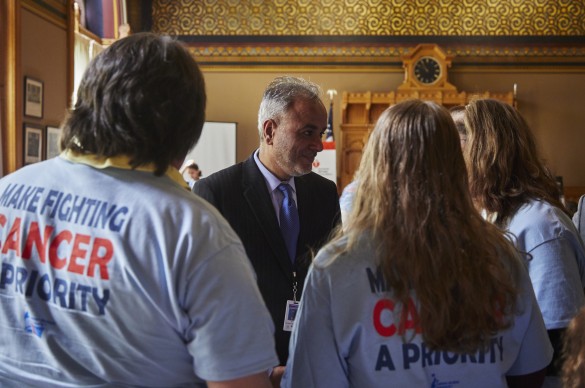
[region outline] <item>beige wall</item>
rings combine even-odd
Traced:
[[[569,72],[540,71],[534,68],[503,71],[466,69],[457,66],[456,57],[448,79],[461,91],[511,91],[514,83],[518,84],[519,107],[536,134],[543,156],[556,174],[564,176],[565,186],[585,186],[585,171],[581,157],[585,149],[585,70]],[[403,72],[399,70],[355,72],[291,70],[259,71],[226,71],[204,70],[208,94],[207,120],[238,122],[237,161],[244,160],[258,145],[256,122],[257,109],[264,87],[276,76],[284,74],[299,75],[317,82],[324,90],[335,89],[340,93],[335,97],[334,118],[336,136],[340,141],[339,128],[341,116],[341,91],[359,92],[363,91],[388,92],[396,89],[403,79]],[[28,9],[22,8],[19,32],[20,74],[18,84],[22,88],[24,76],[31,76],[44,81],[45,103],[43,119],[28,118],[21,115],[17,116],[18,154],[19,164],[22,159],[22,121],[44,126],[59,124],[64,117],[67,101],[67,36],[65,27],[51,22]]]
[[[511,91],[514,83],[518,84],[519,107],[534,131],[545,159],[556,174],[564,176],[566,186],[585,186],[585,170],[581,156],[585,149],[585,73],[542,72],[533,70],[508,72],[482,72],[453,69],[449,75],[449,81],[458,87],[458,91]],[[387,72],[318,72],[285,70],[270,72],[226,72],[208,71],[204,69],[207,85],[208,99],[207,120],[237,122],[237,161],[244,160],[258,145],[256,115],[262,92],[267,83],[278,75],[289,74],[302,76],[320,84],[324,90],[335,89],[340,93],[334,98],[334,120],[336,136],[339,141],[339,126],[341,118],[341,91],[358,91],[386,92],[394,90],[402,82],[403,73],[395,70]],[[30,76],[43,80],[45,89],[45,100],[44,115],[42,119],[22,117],[24,121],[42,125],[58,125],[64,117],[66,104],[67,58],[66,35],[65,30],[24,9],[22,15],[21,46],[21,77]]]
[[[519,108],[533,130],[543,157],[547,162],[548,166],[558,175],[563,175],[565,186],[585,186],[585,160],[583,156],[585,149],[585,73],[507,73],[503,72],[483,75],[470,74],[466,73],[454,75],[453,80],[455,84],[462,88],[472,88],[476,85],[480,88],[503,88],[514,83],[518,83],[518,90]]]
[[[67,47],[67,33],[64,26],[60,26],[23,7],[20,14],[18,52],[19,58],[17,62],[20,66],[16,74],[18,104],[23,104],[24,96],[23,90],[25,77],[31,77],[43,82],[43,118],[29,117],[24,115],[24,109],[18,109],[14,128],[8,128],[15,133],[15,144],[6,144],[5,147],[14,147],[15,165],[17,169],[23,165],[23,123],[43,128],[43,138],[42,151],[44,160],[46,149],[46,129],[47,125],[59,127],[65,116],[68,98],[67,93],[67,78],[68,74],[67,63],[68,56]]]
[[[25,9],[22,9],[21,20],[21,77],[29,76],[44,82],[44,104],[43,115],[41,119],[22,117],[25,122],[44,126],[48,125],[59,126],[64,117],[67,101],[67,35],[65,29],[58,26]]]
[[[585,186],[585,163],[582,156],[585,152],[585,72],[577,73],[521,71],[507,72],[496,72],[458,71],[452,70],[449,75],[449,81],[455,85],[459,91],[478,92],[489,90],[503,92],[512,91],[514,82],[518,84],[519,107],[534,131],[543,156],[552,170],[558,175],[563,175],[565,186]],[[360,92],[364,91],[381,92],[394,91],[403,79],[403,72],[326,73],[322,72],[296,71],[268,72],[222,72],[208,71],[204,70],[207,86],[208,99],[207,120],[237,122],[237,162],[245,159],[259,144],[256,119],[258,105],[264,88],[270,80],[279,75],[286,74],[302,76],[320,84],[323,89],[336,89],[338,93],[334,100],[334,120],[335,132],[338,140],[341,115],[341,91]]]
[[[519,107],[534,131],[545,159],[556,174],[563,175],[566,186],[585,186],[585,170],[581,156],[585,149],[585,71],[569,73],[545,71],[539,72],[533,69],[509,71],[505,72],[457,70],[456,64],[449,74],[449,80],[461,91],[511,91],[514,83],[518,84]],[[303,70],[224,72],[204,70],[207,84],[208,98],[207,120],[237,122],[237,161],[245,159],[258,145],[256,122],[257,109],[264,87],[276,76],[283,74],[299,75],[317,82],[324,90],[335,89],[340,93],[334,99],[334,123],[338,141],[341,115],[341,91],[362,91],[385,92],[394,90],[402,82],[403,72],[395,70],[384,72],[314,72]],[[44,82],[45,94],[44,117],[40,119],[21,117],[18,131],[20,134],[23,121],[43,126],[59,124],[64,117],[66,104],[67,64],[66,33],[64,29],[23,8],[21,16],[21,75],[34,77]]]

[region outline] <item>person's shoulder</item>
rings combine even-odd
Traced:
[[[358,184],[359,183],[355,180],[343,188],[340,198],[340,205],[347,211],[351,210],[356,193]]]
[[[212,231],[214,235],[221,235],[225,242],[233,243],[239,240],[239,239],[219,210],[212,204],[208,202],[205,198],[188,191],[181,188],[180,190],[175,190],[167,196],[167,200],[164,205],[160,205],[163,213],[175,215],[180,215],[181,222],[176,223],[180,229],[184,225],[189,225],[191,230]],[[197,187],[200,183],[199,182],[193,187]]]
[[[312,171],[307,174],[303,175],[302,174],[302,178],[309,181],[323,183],[333,183],[333,181],[318,174],[313,171]]]
[[[545,201],[538,200],[540,201],[534,201],[534,211],[542,215],[542,218],[551,223],[557,224],[561,227],[565,228],[569,227],[572,228],[573,224],[569,216],[565,212],[564,210]]]
[[[60,158],[56,157],[51,159],[27,165],[26,165],[11,173],[6,175],[0,179],[0,182],[7,184],[14,182],[23,183],[29,183],[31,180],[38,181],[50,180],[51,173],[55,170],[57,162],[58,164],[64,161]]]
[[[511,224],[523,225],[525,227],[541,225],[548,225],[553,221],[558,219],[562,210],[557,208],[546,201],[532,199],[520,207],[512,219]]]
[[[347,249],[348,239],[346,235],[331,241],[322,248],[317,254],[313,262],[317,268],[327,268],[327,270],[336,273],[353,273],[360,268],[365,268],[376,264],[377,256],[374,243],[366,236],[362,237],[354,244],[350,250]]]
[[[577,210],[574,214],[572,220],[575,225],[584,238],[585,241],[585,195],[584,195],[582,196],[581,196],[578,202]]]
[[[312,171],[307,174],[300,177],[301,181],[312,186],[330,190],[333,189],[337,192],[337,187],[335,183],[331,180],[320,175]]]
[[[194,186],[194,190],[202,183],[213,187],[218,186],[228,185],[233,183],[235,179],[241,176],[243,171],[244,162],[243,161],[215,172],[206,177],[202,177]]]
[[[585,208],[585,195],[583,195],[579,198],[577,206],[579,210],[584,210],[585,212],[584,206]]]
[[[228,167],[224,168],[213,173],[206,177],[201,178],[200,180],[203,179],[217,179],[226,176],[231,176],[239,173],[242,169],[243,162],[240,162]]]
[[[508,229],[517,236],[523,235],[527,238],[531,236],[537,240],[543,242],[557,238],[568,231],[572,233],[574,228],[572,221],[569,218],[561,209],[545,201],[539,200],[531,200],[520,208],[511,220]]]

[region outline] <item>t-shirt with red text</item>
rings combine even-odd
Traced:
[[[143,386],[191,386],[202,379],[216,381],[229,380],[266,370],[278,362],[274,350],[272,322],[255,283],[255,277],[239,238],[215,209],[166,175],[158,177],[151,172],[109,167],[100,169],[60,157],[22,168],[0,181],[0,386],[21,385],[66,386],[124,384]]]
[[[405,316],[404,324],[400,325],[395,313],[396,303],[377,263],[377,254],[366,237],[355,250],[337,258],[327,265],[339,246],[329,246],[319,252],[308,275],[291,338],[289,359],[282,382],[282,387],[406,387],[507,387],[505,376],[527,374],[543,369],[552,360],[552,349],[527,274],[523,272],[519,305],[521,313],[515,317],[512,327],[493,336],[487,348],[474,354],[461,354],[431,349],[422,341],[421,328],[417,326],[418,303],[414,292],[407,307],[401,310]]]

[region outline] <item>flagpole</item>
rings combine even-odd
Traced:
[[[330,105],[329,110],[327,127],[325,139],[325,142],[334,142],[333,119],[333,96],[337,95],[337,91],[334,89],[328,89],[326,92],[329,97],[330,101]]]
[[[333,129],[333,98],[337,93],[335,89],[326,90],[326,94],[329,96],[330,102],[327,124],[322,142],[322,149],[315,158],[312,165],[312,171],[332,181],[336,184],[339,184],[337,172],[337,152]]]

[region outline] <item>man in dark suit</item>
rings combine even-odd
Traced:
[[[246,160],[202,179],[194,186],[193,191],[214,205],[229,222],[241,239],[256,272],[258,285],[274,321],[276,346],[281,365],[286,364],[292,319],[296,310],[296,304],[300,299],[306,273],[313,254],[321,247],[340,220],[339,200],[335,183],[312,172],[312,164],[316,155],[323,149],[322,138],[327,125],[327,111],[320,99],[321,89],[316,85],[303,79],[292,77],[279,77],[270,83],[264,93],[258,115],[258,123],[260,135],[260,148]],[[285,196],[278,187],[282,183],[288,183],[292,189],[292,196],[298,211],[299,231],[294,254],[288,250],[280,226],[284,221],[280,211]]]

